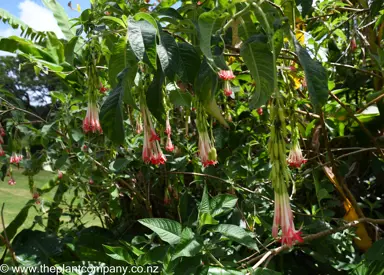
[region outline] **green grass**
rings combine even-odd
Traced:
[[[8,177],[5,178],[4,182],[0,182],[0,206],[5,202],[4,213],[4,218],[5,226],[12,222],[12,221],[20,211],[32,197],[28,184],[28,177],[22,174],[22,169],[18,170],[14,168],[13,173],[14,178],[16,181],[16,185],[12,186],[8,185]],[[36,204],[36,208],[32,207],[30,208],[27,220],[19,230],[32,227],[35,216],[43,216],[44,225],[45,224],[49,209],[45,204],[45,202],[52,202],[57,188],[56,186],[49,192],[40,197],[41,204]],[[58,174],[45,171],[41,171],[40,173],[34,176],[34,182],[37,188],[40,188],[46,184],[52,179],[56,180]],[[99,220],[90,214],[83,217],[82,220],[87,226],[96,225],[100,225]],[[73,194],[70,189],[65,195],[63,200],[68,202],[73,199]],[[36,230],[44,230],[44,227],[36,224],[34,228]],[[62,221],[68,221],[68,217],[62,217]],[[1,232],[3,228],[1,228],[0,231]]]

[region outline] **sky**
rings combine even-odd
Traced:
[[[54,31],[60,39],[63,35],[55,20],[51,11],[45,8],[41,0],[0,0],[0,8],[6,10],[20,19],[25,23],[34,29],[40,31]],[[0,37],[6,37],[12,35],[19,35],[21,31],[12,29],[9,25],[0,22]],[[78,17],[80,13],[76,11],[72,11],[68,6],[69,0],[57,0],[64,8],[71,19],[72,17]],[[79,4],[82,10],[90,7],[90,0],[72,0],[72,7],[76,8],[77,4]],[[6,53],[0,51],[0,55],[5,55]]]

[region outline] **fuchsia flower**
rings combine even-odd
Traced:
[[[23,161],[23,155],[19,154],[21,155],[15,154],[17,153],[12,153],[12,156],[10,158],[10,163],[18,164],[22,159]]]
[[[165,146],[166,151],[171,152],[173,152],[174,148],[174,146],[171,139],[170,135],[167,136],[166,148]]]
[[[63,175],[62,171],[58,170],[58,179],[62,179]]]
[[[141,134],[143,130],[143,127],[139,117],[137,117],[136,120],[136,132],[137,134]]]
[[[94,182],[92,178],[89,179],[89,184],[92,185],[94,184]]]
[[[287,160],[288,165],[292,168],[299,168],[308,161],[304,158],[302,154],[302,151],[298,142],[295,142],[291,149],[288,157]]]
[[[286,189],[280,193],[275,191],[275,209],[273,225],[272,230],[272,236],[277,239],[278,235],[278,229],[280,225],[282,233],[281,236],[281,243],[286,245],[291,246],[297,241],[302,243],[303,241],[300,230],[296,231],[294,225],[293,220],[293,216],[292,211],[290,205],[290,201],[288,193]]]
[[[224,86],[223,91],[224,89],[224,94],[227,96],[231,96],[232,94],[232,90],[231,86],[230,81],[234,79],[235,77],[232,71],[230,70],[220,70],[218,74],[221,79],[224,80]]]
[[[165,146],[166,151],[171,152],[173,152],[174,148],[174,146],[171,139],[171,128],[168,114],[166,120],[166,125],[165,132],[167,135],[166,148]]]
[[[93,133],[98,132],[101,134],[103,133],[99,120],[99,115],[98,108],[95,102],[89,101],[88,103],[88,107],[86,116],[83,122],[83,129],[85,133],[91,132]]]
[[[0,122],[0,136],[3,137],[6,135],[5,131]]]
[[[163,153],[160,147],[159,141],[160,139],[155,130],[153,126],[148,108],[142,103],[141,109],[144,125],[144,143],[143,147],[142,158],[145,163],[151,163],[155,165],[161,164],[165,164],[166,158]]]
[[[262,109],[261,107],[257,109],[257,113],[261,116],[263,115],[263,107]]]
[[[206,131],[202,133],[199,133],[199,143],[198,141],[199,155],[200,159],[204,167],[217,164],[217,155],[216,150],[211,141],[207,132]]]
[[[12,176],[8,181],[8,184],[12,186],[16,184],[16,182]]]

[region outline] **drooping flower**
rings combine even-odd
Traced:
[[[12,186],[16,184],[16,182],[12,176],[8,181],[8,184]]]
[[[216,150],[212,143],[208,134],[208,132],[203,132],[205,133],[199,133],[199,141],[198,145],[199,151],[199,156],[202,163],[204,167],[217,164],[217,155]]]
[[[198,105],[197,110],[197,116],[196,123],[199,136],[198,146],[199,154],[200,159],[204,167],[217,164],[217,154],[216,150],[214,146],[214,142],[211,139],[208,133],[207,125],[206,116],[204,109],[202,106]]]
[[[0,122],[0,136],[3,137],[6,135],[5,131]]]
[[[0,146],[0,156],[4,156],[5,155],[5,151],[3,149],[1,145]]]
[[[232,94],[232,90],[230,81],[234,79],[235,77],[232,71],[233,70],[220,70],[218,74],[220,78],[220,79],[224,80],[224,86],[223,91],[224,89],[224,94],[227,96],[231,96]]]
[[[166,123],[165,132],[168,136],[171,135],[171,129],[169,117],[167,114]]]
[[[275,209],[273,225],[272,230],[272,235],[274,238],[278,238],[278,228],[281,227],[281,243],[286,245],[291,246],[297,241],[302,243],[303,241],[300,230],[295,230],[292,211],[290,205],[290,201],[288,193],[286,189],[282,192],[275,192]]]
[[[99,113],[98,108],[95,102],[89,99],[87,113],[85,118],[83,122],[83,129],[85,133],[91,132],[94,133],[98,132],[101,134],[103,133],[99,120]]]
[[[285,139],[287,135],[286,128],[285,118],[282,99],[278,98],[273,103],[270,116],[272,121],[271,132],[268,147],[269,158],[272,165],[270,176],[273,186],[275,199],[274,218],[272,230],[272,236],[277,239],[279,235],[278,231],[281,226],[281,244],[291,246],[297,241],[302,243],[301,232],[295,230],[292,211],[290,205],[290,200],[287,187],[291,179],[289,170],[286,159],[286,146]],[[297,140],[297,133],[295,128],[294,136],[294,140]]]
[[[170,135],[167,136],[166,148],[165,146],[166,151],[171,152],[175,151],[174,150],[174,146],[171,139]]]
[[[17,154],[13,152],[10,158],[10,163],[17,164],[22,160],[23,160],[23,155],[19,154]]]
[[[62,179],[63,175],[63,172],[59,170],[58,171],[58,177],[57,175],[58,179]]]
[[[89,180],[89,184],[92,185],[94,184],[94,181],[91,177]]]
[[[292,168],[299,168],[308,161],[304,158],[300,147],[299,142],[294,142],[294,143],[291,149],[288,157],[287,160],[288,165]]]
[[[257,113],[261,116],[263,115],[263,107],[262,109],[261,107],[257,109]]]
[[[136,120],[136,132],[137,134],[141,134],[143,130],[143,127],[140,117],[137,117]]]
[[[101,94],[103,94],[109,89],[107,88],[101,83],[100,82],[100,86],[99,90]]]
[[[144,143],[143,147],[142,158],[145,163],[151,163],[155,165],[161,164],[165,164],[166,158],[161,150],[159,142],[160,138],[157,134],[153,126],[149,110],[145,104],[141,104],[141,109],[143,120],[144,128],[143,126],[144,136]]]

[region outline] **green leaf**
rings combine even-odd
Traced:
[[[223,235],[230,239],[230,240],[234,241],[254,250],[258,250],[256,243],[251,234],[240,227],[235,225],[229,224],[220,224],[210,229],[213,232],[221,233]]]
[[[162,8],[158,10],[157,9],[157,13],[162,16],[166,16],[180,20],[183,20],[183,18],[178,11],[173,8]]]
[[[124,118],[123,113],[123,104],[124,91],[122,85],[118,85],[117,87],[112,90],[103,104],[100,111],[100,119],[103,131],[106,136],[112,141],[117,144],[121,144],[124,143],[125,135],[124,127],[123,122]]]
[[[125,29],[127,27],[123,20],[119,18],[112,16],[103,16],[101,19],[101,20],[112,21],[118,24],[123,28]]]
[[[204,55],[205,55],[209,62],[214,62],[213,58],[211,46],[211,38],[214,33],[222,27],[229,14],[218,10],[211,10],[200,15],[198,21],[199,28],[200,48]]]
[[[195,83],[195,80],[200,68],[201,60],[199,55],[195,49],[191,44],[185,43],[178,43],[180,57],[181,59],[181,64],[180,66],[182,71],[181,74],[181,78],[184,82],[188,82],[192,84]]]
[[[190,228],[185,228],[182,232],[181,240],[179,244],[175,247],[175,251],[172,257],[172,261],[173,260],[179,257],[192,257],[199,253],[201,249],[203,246],[201,242],[195,238],[194,234]]]
[[[176,107],[181,107],[179,106],[186,107],[191,107],[192,100],[192,96],[190,93],[186,92],[182,92],[178,89],[172,84],[168,84],[166,88],[168,90],[171,85],[175,88],[170,89],[169,92],[169,99],[172,104]]]
[[[58,25],[62,31],[67,40],[71,40],[75,35],[75,33],[71,26],[69,18],[63,7],[55,0],[42,0],[45,6],[53,12],[53,14],[57,21]]]
[[[181,224],[175,221],[167,219],[157,218],[150,218],[148,219],[143,219],[139,220],[140,223],[153,231],[164,241],[172,245],[179,243],[181,239],[182,229],[182,228]]]
[[[33,206],[35,202],[34,200],[29,200],[26,204],[20,211],[16,216],[8,225],[6,228],[7,236],[9,240],[12,240],[18,231],[19,228],[23,225],[24,225],[26,220],[28,216],[29,209]],[[0,246],[4,246],[5,244],[0,238]],[[4,232],[0,232],[2,236],[5,236]]]
[[[176,0],[162,0],[159,5],[161,7],[169,7],[173,5],[178,1]]]
[[[137,62],[136,58],[134,54],[127,46],[127,42],[125,37],[121,37],[115,44],[113,48],[109,62],[109,67],[108,71],[109,75],[109,82],[113,88],[117,86],[118,82],[117,76],[121,72],[126,68],[131,68],[130,71],[133,71],[136,66],[137,69]],[[133,77],[134,78],[136,74],[135,70]],[[130,85],[134,84],[132,82]]]
[[[37,40],[41,39],[45,36],[45,32],[43,32],[37,31],[32,28],[26,24],[18,18],[7,11],[3,9],[0,8],[0,19],[3,23],[7,23],[8,24],[14,29],[18,29],[20,28],[22,32],[21,35],[22,37],[29,38],[32,40],[36,39]]]
[[[212,99],[216,90],[217,86],[218,79],[217,75],[212,69],[209,65],[206,59],[205,58],[203,62],[201,65],[194,85],[196,94],[200,101],[205,105],[205,104],[209,104]]]
[[[165,123],[164,114],[165,116],[165,109],[163,103],[163,92],[162,92],[164,80],[165,80],[164,73],[163,75],[162,71],[158,70],[148,88],[146,96],[147,105],[149,110],[160,123]]]
[[[153,66],[155,70],[157,67],[156,39],[157,33],[157,29],[150,23],[146,21],[140,20],[142,21],[135,21],[131,16],[128,20],[128,40],[133,51],[139,60],[144,61],[148,61],[148,64]]]
[[[79,39],[79,37],[75,36],[69,41],[68,41],[64,47],[65,61],[72,65],[73,65],[73,62],[75,54],[75,47]]]
[[[209,199],[209,195],[207,190],[207,186],[205,184],[204,186],[203,194],[199,207],[199,214],[204,213],[209,213],[211,212]]]
[[[310,98],[316,112],[320,111],[322,106],[327,102],[328,96],[328,80],[327,73],[325,69],[321,64],[321,63],[311,58],[307,51],[302,47],[293,34],[292,33],[292,38],[294,42],[295,47],[295,51],[301,64],[303,68],[305,73],[305,77],[307,85]]]
[[[46,43],[47,43],[46,48],[47,53],[49,53],[54,59],[55,63],[59,64],[63,62],[64,62],[65,57],[64,52],[64,46],[61,42],[56,36],[56,34],[52,32],[48,32],[47,34],[47,38]]]
[[[205,109],[207,112],[209,114],[215,118],[216,118],[218,122],[222,124],[224,127],[229,128],[229,126],[225,120],[225,119],[222,114],[222,112],[217,103],[215,98],[212,98],[210,102],[209,103],[204,105]]]
[[[35,231],[28,229],[23,229],[15,238],[12,243],[12,247],[15,253],[17,260],[21,266],[34,266],[40,264],[50,264],[50,258],[60,253],[62,249],[60,242],[56,235],[50,233],[39,231]]]
[[[254,93],[251,98],[250,105],[251,108],[257,108],[265,104],[274,91],[274,85],[276,76],[275,74],[274,61],[273,54],[268,44],[268,36],[261,34],[259,35],[254,35],[242,45],[240,53],[243,58],[245,63],[250,71],[253,78],[256,83],[256,87]]]
[[[214,219],[210,213],[201,213],[199,216],[199,226],[201,227],[205,225],[215,225],[219,223],[218,221]]]
[[[119,261],[123,261],[127,263],[132,265],[135,263],[132,257],[127,250],[123,247],[112,247],[107,245],[103,245],[107,255],[112,258]]]
[[[213,217],[215,217],[227,212],[233,210],[238,200],[236,196],[232,195],[224,194],[220,194],[222,195],[218,195],[211,199],[210,204],[211,212]]]
[[[373,244],[365,254],[365,258],[370,261],[382,261],[384,258],[384,239],[382,239],[373,243]]]
[[[179,66],[180,68],[180,56],[177,43],[174,38],[170,35],[166,33],[161,33],[160,38],[160,44],[157,45],[157,52],[162,69],[166,77],[173,81],[176,74],[180,71]]]
[[[122,81],[121,79],[121,84],[123,89],[124,95],[123,101],[133,107],[137,109],[138,109],[133,95],[134,87],[134,80],[137,73],[138,66],[139,65],[135,62],[131,63],[127,63],[130,65],[123,70],[119,76],[119,78],[121,74]]]

